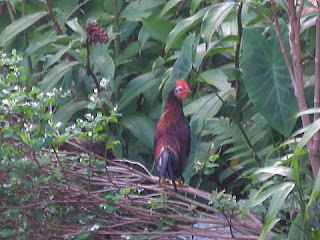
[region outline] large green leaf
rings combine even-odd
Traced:
[[[178,79],[183,79],[188,75],[191,70],[192,66],[192,55],[193,43],[195,38],[195,34],[190,34],[184,41],[178,58],[175,63],[174,63],[172,72],[171,77],[166,83],[164,86],[162,93],[162,98],[165,99],[170,89],[175,85],[175,81]]]
[[[160,80],[159,78],[155,78],[153,74],[152,73],[149,73],[142,75],[130,81],[126,86],[124,90],[118,103],[118,110],[120,111],[130,103],[134,98],[138,96],[145,91],[153,86]]]
[[[203,17],[206,13],[210,7],[206,7],[201,10],[194,15],[179,22],[170,33],[167,39],[166,44],[165,50],[168,51],[169,51],[172,45],[185,33],[190,29],[199,23],[200,23]]]
[[[112,58],[107,54],[106,54],[99,56],[95,55],[91,55],[90,58],[91,63],[92,61],[94,71],[95,73],[99,72],[103,77],[113,79],[115,70],[115,66]]]
[[[211,40],[214,33],[223,21],[228,15],[233,8],[235,4],[234,2],[222,2],[224,3],[217,4],[212,7],[209,11],[207,11],[203,19],[203,22],[201,28],[201,35],[205,42],[208,44]]]
[[[243,72],[243,79],[250,99],[253,103],[257,110],[268,122],[276,130],[286,136],[289,136],[295,124],[296,119],[291,117],[298,112],[297,102],[294,96],[293,90],[286,65],[283,58],[278,40],[275,33],[272,29],[268,31],[269,35],[268,39],[262,35],[262,30],[254,27],[244,28],[243,36],[241,65]],[[282,35],[287,49],[287,53],[289,52],[288,39],[288,32],[284,22],[281,26]]]
[[[153,148],[153,135],[155,127],[154,126],[153,122],[149,118],[142,114],[134,113],[136,114],[128,115],[120,120],[120,124],[121,124],[126,128],[138,139],[143,143],[148,146],[148,147]]]
[[[175,24],[169,21],[155,18],[150,18],[146,19],[142,19],[143,25],[151,37],[160,42],[164,44],[165,44],[167,37],[171,30],[174,28]]]
[[[40,88],[44,91],[50,91],[63,76],[68,71],[74,66],[79,64],[79,62],[78,61],[74,61],[68,62],[70,61],[65,61],[63,62],[62,62],[56,66],[48,73],[47,73],[45,77],[40,84]]]
[[[43,11],[41,12],[39,12],[22,17],[20,19],[13,22],[4,29],[0,35],[0,46],[4,46],[5,43],[10,40],[18,34],[23,31],[29,27],[41,18],[46,15],[47,15],[47,12]]]

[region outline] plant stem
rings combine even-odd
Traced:
[[[45,3],[44,1],[46,9],[50,17],[53,22],[55,31],[57,32],[57,35],[62,35],[63,33],[60,27],[55,20],[52,9],[50,4],[50,0],[45,0]]]
[[[11,5],[9,1],[6,1],[6,5],[10,18],[11,22],[14,22],[15,20],[14,13],[12,9]]]
[[[289,40],[291,48],[291,52],[290,53],[293,61],[295,80],[296,85],[295,88],[295,95],[298,101],[299,109],[301,111],[307,110],[306,98],[305,100],[304,89],[303,77],[302,68],[302,62],[300,42],[300,20],[304,4],[304,0],[301,0],[299,9],[294,1],[287,1],[286,3],[288,11],[290,25],[289,34]],[[313,173],[314,180],[316,178],[319,170],[319,158],[318,153],[319,133],[316,133],[307,143],[308,154]],[[317,105],[319,104],[319,88],[320,74],[319,69],[315,69],[316,78],[315,83],[315,87],[314,104]],[[320,42],[319,37],[319,31],[318,27],[320,26],[319,19],[319,6],[318,8],[318,14],[316,22],[316,44],[319,44]],[[308,115],[301,116],[303,126],[306,127],[310,125],[310,119]],[[319,67],[319,50],[319,46],[316,45],[316,50],[315,67]],[[315,114],[314,116],[314,120],[320,116]],[[273,0],[269,2],[274,5]]]
[[[240,54],[240,49],[242,37],[242,29],[243,31],[241,18],[242,12],[243,2],[240,2],[237,12],[237,17],[238,35],[238,41],[236,45],[235,54],[235,68],[238,69],[240,68],[240,62],[239,58]],[[240,74],[237,74],[236,77],[235,85],[236,91],[236,99],[239,100],[240,94],[240,81],[241,79]]]
[[[319,108],[320,96],[320,6],[318,5],[317,13],[316,26],[316,34],[315,55],[315,78],[314,97],[314,108]],[[314,136],[313,147],[311,154],[313,155],[311,159],[310,158],[314,177],[315,180],[317,177],[320,165],[318,155],[319,157],[319,141],[320,135],[319,131],[317,132],[316,132]],[[315,112],[313,121],[315,121],[319,118],[319,114]]]
[[[27,57],[28,71],[29,77],[31,76],[33,72],[32,69],[32,63],[31,56],[29,56]],[[25,48],[28,48],[29,44],[27,30],[24,30],[24,36]],[[24,0],[22,0],[22,16],[26,16],[26,1]]]
[[[61,171],[63,175],[65,180],[68,187],[69,190],[70,188],[70,184],[67,177],[64,169],[62,165],[59,157],[54,147],[52,145],[52,149],[56,158],[61,169]]]
[[[113,0],[113,10],[114,14],[115,28],[115,34],[116,32],[115,41],[115,55],[118,56],[120,55],[120,43],[119,28],[120,30],[119,25],[119,17],[117,4],[117,0]]]
[[[299,7],[297,1],[290,0],[285,2],[288,11],[289,19],[289,32],[290,54],[292,58],[293,66],[292,67],[285,49],[284,42],[282,36],[276,11],[274,0],[270,0],[272,14],[275,22],[275,24],[264,14],[257,8],[255,6],[249,5],[248,6],[254,9],[262,15],[275,31],[280,45],[281,51],[285,61],[292,84],[294,88],[295,97],[296,97],[300,111],[304,111],[308,108],[306,102],[304,91],[302,64],[300,41],[300,20],[304,4],[304,0],[301,0]],[[315,72],[316,76],[314,102],[314,106],[319,106],[320,92],[320,69],[319,71],[320,63],[320,37],[319,33],[320,21],[319,5],[318,7],[318,14],[316,22],[316,45]],[[319,170],[320,165],[318,145],[319,145],[319,133],[317,133],[307,142],[307,147],[314,178],[315,179]],[[308,115],[303,115],[301,116],[303,127],[309,126],[311,122]],[[320,115],[316,114],[314,116],[314,120],[318,119]]]
[[[89,38],[87,38],[86,42],[85,46],[86,44],[87,54],[87,64],[86,66],[87,72],[92,78],[95,84],[98,91],[99,93],[101,89],[98,81],[96,77],[91,68],[90,63],[90,49]]]

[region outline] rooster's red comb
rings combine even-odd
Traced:
[[[180,79],[176,80],[176,85],[178,85],[184,87],[185,89],[189,89],[188,84],[184,81]]]

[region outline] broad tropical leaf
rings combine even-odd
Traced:
[[[112,80],[114,76],[115,68],[115,66],[112,58],[107,54],[106,54],[99,56],[95,55],[91,55],[90,58],[91,63],[92,61],[94,72],[97,73],[99,72],[104,78],[109,78]]]
[[[276,130],[286,136],[289,136],[297,120],[291,117],[298,112],[297,102],[294,96],[292,85],[289,76],[288,71],[281,52],[279,43],[275,33],[272,29],[268,32],[270,37],[266,38],[262,33],[262,30],[252,27],[244,28],[243,37],[241,65],[243,72],[243,79],[250,98],[257,110],[268,122]],[[281,24],[282,35],[287,49],[289,48],[288,43],[288,34],[285,24]]]

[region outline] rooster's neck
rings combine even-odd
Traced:
[[[182,103],[180,99],[179,99],[174,95],[174,91],[170,91],[167,97],[166,98],[166,102],[164,112],[166,114],[180,115],[181,114],[183,115],[182,107]]]

